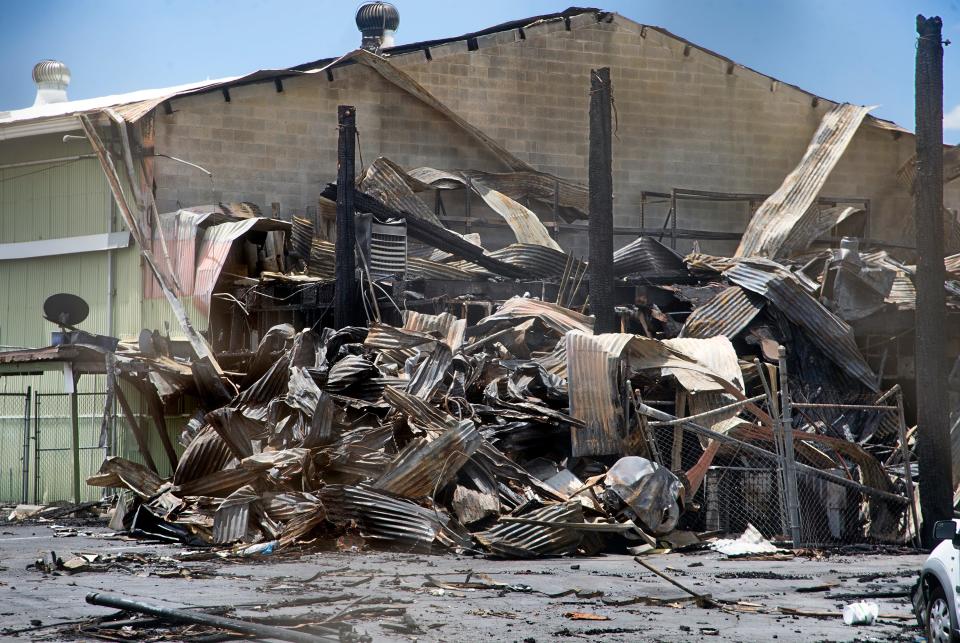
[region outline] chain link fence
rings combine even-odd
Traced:
[[[34,475],[33,498],[35,503],[46,504],[62,501],[73,501],[73,488],[74,470],[70,395],[65,393],[36,393],[34,397]],[[80,475],[80,501],[98,500],[103,492],[100,488],[87,486],[85,481],[88,476],[98,471],[107,452],[107,436],[101,436],[105,392],[77,393]]]
[[[904,475],[903,462],[911,463],[907,470],[915,474],[902,420],[902,401],[895,387],[886,399],[874,397],[863,403],[814,404],[777,396],[758,396],[724,411],[709,411],[691,419],[664,419],[648,421],[645,431],[649,437],[642,454],[652,456],[683,479],[687,491],[685,512],[678,527],[701,532],[740,533],[752,524],[765,538],[801,546],[833,546],[860,543],[903,543],[914,537],[914,519],[908,499],[914,497],[911,475]],[[773,427],[735,418],[741,410],[745,416],[768,416]],[[837,427],[856,423],[863,429],[856,440]],[[647,405],[672,411],[685,405],[679,400],[675,403],[664,401]]]
[[[28,501],[29,473],[31,392],[29,388],[23,393],[0,393],[0,502],[20,503]]]

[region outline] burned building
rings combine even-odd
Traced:
[[[329,326],[332,297],[339,105],[356,107],[359,212],[373,216],[361,221],[364,320],[380,319],[379,331],[324,337],[323,359],[337,362],[341,372],[316,377],[347,397],[383,405],[391,389],[430,369],[417,360],[404,372],[409,349],[439,342],[416,333],[453,333],[449,313],[474,331],[441,344],[468,355],[493,349],[498,359],[540,359],[530,372],[514,372],[483,398],[523,417],[497,437],[501,446],[530,439],[527,424],[572,436],[571,457],[614,455],[622,448],[579,448],[576,430],[592,422],[610,432],[582,438],[624,440],[648,404],[637,398],[623,417],[553,380],[608,375],[615,386],[639,385],[649,369],[687,368],[708,358],[683,342],[729,336],[725,383],[737,382],[737,354],[777,361],[777,343],[792,345],[790,370],[804,383],[828,381],[827,392],[801,389],[802,404],[854,404],[853,398],[830,396],[853,382],[856,403],[882,403],[881,389],[910,382],[912,134],[860,107],[836,103],[742,66],[656,27],[595,9],[570,9],[452,38],[396,46],[364,34],[364,47],[340,57],[193,85],[73,102],[45,95],[34,107],[0,114],[0,158],[3,240],[0,244],[0,336],[7,385],[49,395],[64,390],[60,371],[69,347],[38,354],[55,325],[40,322],[41,304],[52,292],[73,291],[91,303],[90,331],[114,336],[157,368],[153,375],[127,363],[148,398],[119,413],[115,435],[137,435],[109,455],[167,453],[153,469],[167,474],[179,457],[172,441],[196,411],[182,390],[223,403],[203,406],[208,424],[188,431],[188,449],[200,450],[198,428],[226,459],[255,457],[248,444],[220,445],[232,395],[273,396],[292,375],[263,370],[256,355],[289,369],[299,353],[285,344],[316,339],[290,330]],[[621,330],[649,338],[591,345],[584,282],[587,241],[588,92],[591,70],[609,66],[616,109],[613,161],[615,262]],[[863,465],[877,498],[900,491],[854,443],[875,433],[897,444],[896,423],[813,410],[802,420],[823,433],[812,439]],[[669,443],[671,468],[703,479],[721,444],[659,428],[664,443],[632,448],[651,457]],[[725,386],[701,381],[662,390],[676,415],[703,413],[733,401]],[[751,466],[736,485],[756,489],[761,503],[780,492],[775,467]],[[29,443],[11,469],[23,496],[44,497],[44,474],[28,475]],[[949,252],[960,251],[956,214],[960,187],[948,183],[945,231]],[[735,528],[701,491],[704,510],[699,527]],[[307,449],[327,440],[291,419],[284,424]],[[457,424],[443,448],[481,443],[468,427]],[[805,466],[828,471],[834,461],[804,442]],[[604,358],[570,374],[565,361],[578,350]],[[88,360],[90,393],[107,389],[94,355]],[[532,386],[550,402],[530,409],[517,393]],[[34,76],[67,82],[65,66],[45,65]],[[423,491],[423,482],[389,478],[382,488]],[[629,374],[603,371],[621,359],[636,360]],[[109,487],[124,477],[114,468],[93,479]],[[197,390],[202,382],[225,380],[235,389]],[[100,409],[93,410],[87,432],[100,435]],[[808,483],[843,486],[831,472]],[[757,409],[764,431],[772,431],[771,412]],[[525,472],[518,479],[537,490],[542,479]],[[318,401],[312,398],[297,411],[315,417]],[[828,530],[835,538],[851,525],[837,519]],[[443,416],[427,435],[453,427]],[[439,384],[433,381],[421,391],[429,399]],[[510,467],[489,453],[494,468]],[[875,529],[890,528],[876,515]]]

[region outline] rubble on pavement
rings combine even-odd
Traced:
[[[410,172],[380,158],[365,174],[355,198],[358,210],[404,218],[414,243],[406,269],[427,275],[449,273],[492,283],[511,283],[516,273],[534,272],[544,291],[490,302],[482,319],[452,314],[469,300],[450,297],[428,314],[405,306],[418,300],[402,276],[361,278],[367,324],[338,329],[277,324],[263,331],[257,350],[234,359],[184,356],[158,331],[142,333],[139,344],[121,343],[115,355],[118,372],[157,399],[195,398],[198,409],[180,439],[184,449],[170,478],[159,477],[154,468],[118,457],[108,458],[87,484],[124,490],[113,522],[138,536],[226,546],[264,544],[280,549],[302,542],[423,550],[452,550],[515,558],[665,548],[693,545],[718,535],[706,527],[703,486],[710,470],[781,461],[781,416],[776,400],[777,346],[789,346],[790,385],[809,404],[880,405],[888,396],[856,343],[850,321],[908,304],[911,269],[883,252],[861,253],[852,241],[837,250],[812,250],[813,236],[783,232],[791,241],[792,258],[680,256],[653,238],[641,237],[616,253],[618,283],[634,287],[639,299],[618,309],[623,332],[595,335],[581,287],[587,264],[540,240],[542,226],[533,213],[475,178],[474,185],[528,242],[493,252],[444,228],[414,192],[421,181],[458,183],[463,176],[425,168]],[[853,497],[860,517],[839,528],[868,542],[905,542],[914,531],[909,522],[901,438],[885,416],[836,408],[799,413],[791,419],[798,467]],[[219,207],[199,217],[187,210],[164,219],[171,230],[189,223],[201,248],[211,248],[211,230],[232,225],[226,247],[257,228],[274,254],[258,274],[217,283],[227,252],[194,287],[204,312],[213,299],[231,299],[245,311],[279,284],[330,284],[335,251],[306,218],[289,225]],[[947,283],[952,305],[957,306],[956,282]]]

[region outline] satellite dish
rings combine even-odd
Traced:
[[[43,304],[43,312],[46,319],[61,326],[74,326],[84,321],[89,314],[89,307],[86,301],[77,295],[66,293],[58,293],[48,297]]]

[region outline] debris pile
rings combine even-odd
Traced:
[[[641,236],[614,253],[620,333],[595,334],[584,287],[590,278],[587,263],[563,251],[528,203],[553,201],[554,222],[586,219],[586,188],[526,168],[505,174],[403,167],[381,157],[364,170],[350,199],[356,211],[356,270],[341,283],[357,285],[356,325],[330,329],[337,254],[330,228],[340,191],[334,183],[325,189],[316,216],[282,221],[234,204],[161,216],[151,239],[127,216],[155,281],[150,287],[168,300],[190,345],[177,352],[160,332],[142,332],[138,346],[122,344],[115,356],[117,373],[148,396],[154,421],[165,439],[162,403],[189,393],[200,409],[180,439],[186,450],[178,460],[172,444],[163,445],[176,472],[161,479],[120,386],[115,392],[141,448],[145,466],[114,456],[88,483],[129,489],[136,498],[117,509],[114,522],[136,533],[219,544],[259,545],[266,551],[311,539],[407,548],[445,548],[514,557],[695,545],[707,536],[753,529],[759,537],[801,544],[902,541],[914,535],[912,432],[905,426],[899,386],[881,393],[882,377],[865,357],[850,325],[913,306],[912,268],[883,251],[860,253],[856,239],[845,239],[840,249],[817,249],[821,236],[860,213],[847,205],[820,209],[815,198],[867,110],[844,104],[827,113],[803,160],[755,214],[734,257],[680,255],[650,236]],[[462,235],[445,227],[439,218],[445,189],[479,196],[517,242],[489,252],[476,234]],[[204,338],[192,326],[176,293],[187,296],[210,329]],[[960,284],[947,281],[950,305],[957,308]],[[435,195],[435,212],[418,193]],[[161,265],[146,248],[165,255]]]
[[[822,486],[839,489],[850,511],[820,541],[858,539],[901,541],[907,532],[905,476],[897,474],[899,432],[879,413],[845,409],[842,404],[871,398],[879,406],[878,380],[859,351],[849,325],[817,299],[841,298],[843,282],[865,272],[891,270],[883,254],[861,257],[862,273],[831,272],[847,251],[821,253],[801,264],[692,255],[683,259],[652,239],[640,239],[618,253],[640,268],[669,260],[679,283],[646,289],[660,298],[619,309],[625,333],[593,335],[593,317],[556,303],[515,295],[474,325],[445,311],[435,315],[404,310],[400,326],[374,320],[367,325],[317,331],[280,324],[267,330],[243,372],[215,373],[204,360],[173,357],[149,355],[123,344],[115,357],[125,378],[197,395],[202,408],[180,438],[185,447],[171,479],[163,479],[147,467],[119,457],[109,458],[88,484],[130,489],[135,501],[119,508],[115,523],[142,535],[216,544],[260,543],[271,551],[305,539],[413,549],[448,548],[511,558],[696,544],[705,532],[742,532],[745,525],[711,525],[706,514],[718,507],[703,492],[710,472],[782,465],[783,459],[775,371],[761,362],[785,363],[776,347],[790,345],[790,385],[812,408],[791,420],[797,468]],[[572,260],[544,280],[573,280]],[[780,521],[780,507],[763,507],[769,524]],[[763,536],[788,536],[778,523]],[[741,496],[749,502],[770,502],[757,496]]]

